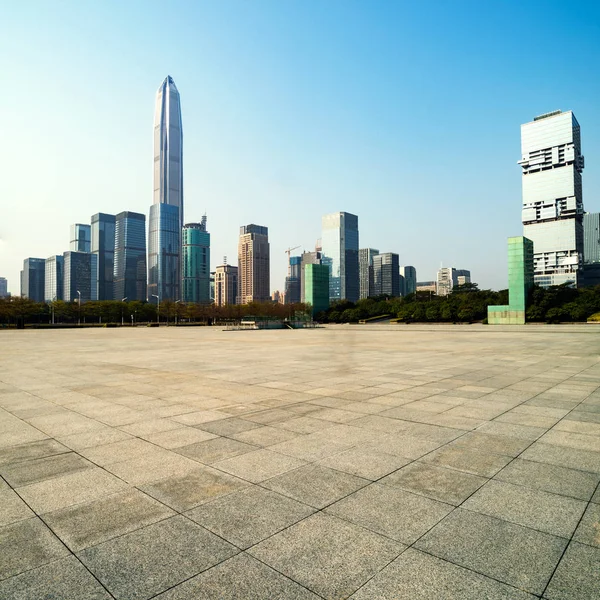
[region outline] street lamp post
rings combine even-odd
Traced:
[[[123,304],[121,309],[122,315],[122,327],[124,324],[124,319],[123,308]],[[126,301],[127,299],[127,297],[126,297],[121,300],[122,303]]]
[[[80,326],[81,322],[81,293],[78,289],[77,291],[78,297],[78,326]]]
[[[160,315],[160,299],[159,295],[155,294],[152,294],[152,296],[157,298],[157,323],[160,324],[160,319],[159,321]]]

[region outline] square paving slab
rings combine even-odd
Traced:
[[[0,330],[0,599],[32,600],[49,597],[70,600],[297,599],[490,600],[580,600],[600,597],[600,442],[600,337],[596,326],[376,325],[329,326],[310,330],[226,331],[218,327],[98,328],[59,330]]]

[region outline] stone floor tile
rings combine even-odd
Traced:
[[[26,486],[18,489],[18,493],[35,512],[40,514],[56,510],[91,500],[102,496],[121,491],[127,488],[127,484],[99,468],[93,468]]]
[[[544,595],[549,600],[592,600],[600,597],[600,549],[598,548],[572,542],[567,549]]]
[[[409,548],[355,593],[350,600],[371,600],[375,598],[381,600],[535,600],[534,596],[443,560]]]
[[[165,431],[176,429],[181,427],[181,422],[177,422],[168,418],[154,418],[152,419],[144,420],[121,426],[119,430],[135,436],[144,436]]]
[[[159,448],[147,441],[137,438],[131,438],[126,440],[88,448],[80,450],[81,455],[100,466],[107,466],[111,464],[143,457],[153,456],[160,457],[168,454],[165,450]]]
[[[257,428],[261,426],[257,423],[236,417],[229,418],[197,424],[197,428],[220,436],[228,436]]]
[[[387,434],[380,435],[379,439],[367,444],[368,448],[378,452],[382,452],[411,459],[417,459],[435,450],[444,444],[443,442],[435,441],[409,435],[399,433],[397,434]]]
[[[187,513],[189,518],[240,548],[245,549],[255,544],[306,517],[313,513],[313,509],[292,499],[257,486],[251,486],[204,504]]]
[[[451,506],[389,486],[380,485],[375,483],[356,492],[328,507],[326,512],[406,544],[410,545],[453,510]]]
[[[423,495],[433,499],[454,505],[459,505],[486,482],[486,478],[466,473],[452,469],[448,469],[416,461],[383,478],[380,483],[396,486],[414,493]]]
[[[357,526],[328,515],[320,513],[305,519],[251,548],[248,552],[257,558],[298,583],[325,598],[346,598],[377,573],[400,553],[405,547],[398,543]]]
[[[600,452],[570,448],[537,442],[525,451],[520,457],[521,458],[533,461],[551,464],[593,473],[600,474]]]
[[[157,454],[153,453],[121,462],[113,463],[106,466],[106,470],[109,471],[129,484],[137,486],[173,476],[181,476],[190,472],[198,468],[198,462],[187,458],[178,454],[160,449],[161,453]]]
[[[569,539],[573,533],[586,507],[585,502],[564,496],[553,494],[543,491],[492,480],[487,483],[463,503],[463,508],[499,518],[540,531]]]
[[[68,448],[53,439],[45,439],[43,440],[21,445],[0,448],[0,465],[4,465],[10,463],[14,463],[47,457],[68,452]]]
[[[205,600],[268,600],[318,600],[319,597],[262,563],[244,553],[235,556],[158,596],[155,600],[187,600],[191,598],[201,598]]]
[[[452,468],[461,471],[485,477],[491,477],[512,460],[509,456],[495,454],[481,450],[473,450],[460,447],[455,445],[451,446],[447,445],[422,457],[422,461],[444,467]]]
[[[547,429],[542,427],[534,427],[502,422],[498,420],[494,420],[483,424],[476,429],[480,433],[491,434],[517,438],[533,442],[546,432]]]
[[[0,490],[0,527],[19,521],[30,518],[35,516],[31,510],[18,495],[17,493],[10,489]]]
[[[93,468],[94,465],[77,454],[70,452],[8,465],[0,466],[0,474],[13,487],[19,487],[40,482],[57,477],[74,473],[88,469]]]
[[[111,597],[102,586],[74,556],[70,556],[45,565],[0,582],[0,598],[14,600],[111,600]]]
[[[193,427],[180,427],[180,428],[149,434],[143,437],[146,440],[163,448],[172,449],[216,438],[218,436]]]
[[[228,543],[182,516],[176,516],[82,551],[77,555],[86,566],[117,599],[139,600],[148,598],[166,590],[235,554],[237,550]]]
[[[582,519],[578,526],[573,538],[575,541],[600,548],[600,504],[590,503],[588,506]]]
[[[65,446],[78,452],[87,448],[109,444],[123,441],[133,438],[129,434],[114,428],[106,426],[100,429],[96,429],[92,431],[77,433],[65,436],[57,435],[56,438]]]
[[[53,561],[68,554],[67,549],[39,518],[32,518],[0,527],[0,580],[10,577]]]
[[[556,445],[588,451],[600,452],[600,436],[596,434],[579,433],[563,431],[553,429],[549,431],[540,438],[540,443]]]
[[[290,440],[298,436],[298,433],[270,426],[264,426],[259,428],[232,435],[233,439],[259,447],[267,447]]]
[[[306,464],[305,461],[286,455],[271,451],[271,446],[270,449],[261,449],[214,463],[214,467],[253,483],[258,483],[302,466]]]
[[[218,461],[256,450],[256,446],[245,443],[232,439],[219,437],[218,438],[181,447],[176,449],[177,453],[201,462],[205,464],[212,464]]]
[[[328,436],[327,433],[315,432],[317,433],[299,436],[291,440],[270,446],[270,450],[300,459],[308,461],[316,461],[326,457],[346,450],[351,444],[336,441],[336,439]]]
[[[314,507],[320,509],[370,483],[368,480],[329,468],[317,465],[307,465],[263,482],[264,487]]]
[[[247,482],[209,467],[200,467],[183,475],[169,477],[141,486],[142,490],[156,499],[179,512],[187,511],[199,505],[249,485]]]
[[[496,417],[495,422],[499,422],[518,425],[544,429],[549,429],[557,423],[558,419],[551,417],[540,416],[531,414],[527,414],[510,411]]]
[[[600,474],[591,473],[567,468],[552,464],[538,462],[517,458],[495,475],[494,479],[499,480],[556,494],[560,494],[586,501],[589,500],[600,480]]]
[[[312,418],[311,416],[304,415],[302,416],[285,421],[272,423],[272,426],[302,434],[310,434],[334,426],[335,422]],[[313,411],[307,414],[311,415],[315,412]]]
[[[396,470],[410,462],[410,459],[379,451],[369,448],[358,447],[335,454],[319,461],[319,465],[327,467],[353,475],[372,480],[376,480]]]
[[[103,497],[96,500],[45,514],[44,519],[48,525],[53,531],[73,552],[77,552],[174,515],[172,510],[143,493],[134,489]]]
[[[457,445],[469,449],[516,457],[532,443],[529,441],[518,438],[491,434],[482,433],[476,432],[470,432],[454,440],[450,445]]]
[[[416,548],[458,565],[462,566],[507,584],[535,594],[541,594],[550,578],[567,544],[567,540],[477,513],[458,508],[416,543]]]

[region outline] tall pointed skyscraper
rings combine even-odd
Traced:
[[[149,301],[176,300],[181,299],[181,235],[184,220],[183,207],[183,170],[182,153],[183,137],[180,98],[179,93],[172,78],[167,76],[157,92],[154,125],[154,191],[153,204],[150,209],[148,244],[148,297]]]

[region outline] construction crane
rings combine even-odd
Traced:
[[[288,248],[288,249],[284,251],[288,256],[288,277],[291,277],[291,265],[290,261],[291,257],[291,252],[296,249],[300,248],[300,246],[297,246],[293,248]]]

